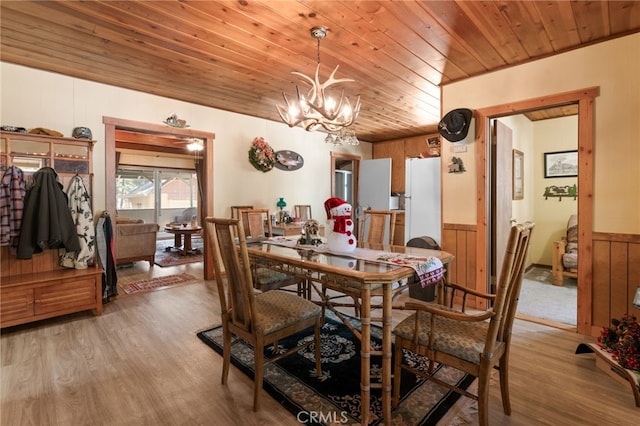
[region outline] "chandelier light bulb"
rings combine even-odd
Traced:
[[[300,125],[308,131],[322,130],[332,133],[336,133],[354,123],[360,111],[360,98],[358,97],[353,107],[349,99],[345,97],[343,92],[339,98],[325,95],[330,87],[338,84],[355,81],[353,79],[345,78],[339,79],[334,77],[340,65],[337,65],[326,81],[322,84],[319,79],[320,67],[319,50],[320,40],[326,36],[327,28],[319,26],[311,29],[311,36],[318,41],[318,61],[314,78],[295,71],[291,73],[297,75],[306,85],[311,86],[306,95],[300,93],[300,89],[296,86],[297,99],[290,99],[283,91],[283,96],[286,106],[275,104],[282,121],[292,127]],[[300,113],[298,115],[292,112],[294,108]]]

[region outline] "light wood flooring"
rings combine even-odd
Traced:
[[[215,281],[199,282],[133,295],[122,295],[105,306],[103,315],[96,317],[89,313],[82,313],[3,330],[0,340],[1,368],[1,426],[38,425],[300,425],[295,417],[265,393],[261,412],[252,412],[252,381],[232,366],[229,386],[220,385],[222,357],[199,341],[195,332],[220,322]],[[596,368],[591,355],[573,355],[577,344],[595,340],[564,330],[518,320],[514,332],[510,371],[512,416],[503,415],[498,384],[492,383],[490,399],[490,421],[492,425],[638,425],[640,408],[635,408],[630,390]],[[193,264],[170,268],[150,267],[144,262],[137,262],[134,267],[118,271],[120,284],[147,277],[185,272],[202,278],[202,264]]]

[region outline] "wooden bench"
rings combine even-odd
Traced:
[[[0,283],[0,328],[7,327],[81,311],[92,310],[96,316],[102,314],[102,269],[94,266],[86,269],[67,269],[59,266],[58,249],[46,250],[42,253],[36,254],[30,260],[20,260],[10,253],[7,247],[2,247],[0,252],[2,272]]]

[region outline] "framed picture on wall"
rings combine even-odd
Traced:
[[[564,151],[544,153],[544,178],[567,177],[574,177],[578,176],[578,150],[573,150],[571,151]]]
[[[523,183],[524,175],[524,153],[518,150],[513,149],[512,154],[512,200],[522,200],[524,197],[524,187]]]

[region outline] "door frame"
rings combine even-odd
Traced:
[[[477,231],[476,250],[477,256],[476,289],[485,292],[489,281],[488,264],[489,236],[487,230],[490,211],[488,192],[490,188],[487,157],[490,146],[490,120],[554,106],[578,104],[578,167],[580,171],[578,175],[578,185],[580,192],[578,199],[578,210],[580,218],[578,225],[578,256],[580,260],[578,264],[577,333],[590,334],[591,330],[593,304],[592,291],[593,283],[592,262],[593,244],[592,240],[593,228],[593,209],[594,143],[595,134],[594,123],[594,99],[599,96],[599,87],[589,87],[589,88],[488,107],[475,110],[476,125],[475,142],[478,146],[475,151],[477,192]]]
[[[359,166],[362,159],[360,156],[351,154],[331,151],[330,154],[330,162],[331,166],[330,175],[330,181],[331,197],[335,197],[335,181],[336,161],[340,160],[351,161],[352,163],[352,187],[353,195],[352,193],[354,207],[352,205],[352,218],[354,222],[354,228],[356,236],[359,228],[359,224],[357,220],[357,207],[359,204],[358,196],[359,180]]]
[[[103,116],[103,122],[105,129],[105,202],[107,211],[116,213],[116,146],[115,135],[117,129],[131,130],[142,133],[161,135],[168,134],[178,136],[199,138],[205,140],[203,155],[204,160],[203,185],[202,218],[213,216],[213,190],[214,186],[213,175],[213,144],[215,137],[214,133],[182,128],[177,128],[149,123]],[[213,260],[211,254],[207,252],[206,236],[205,232],[204,257],[203,275],[205,280],[214,279]]]

